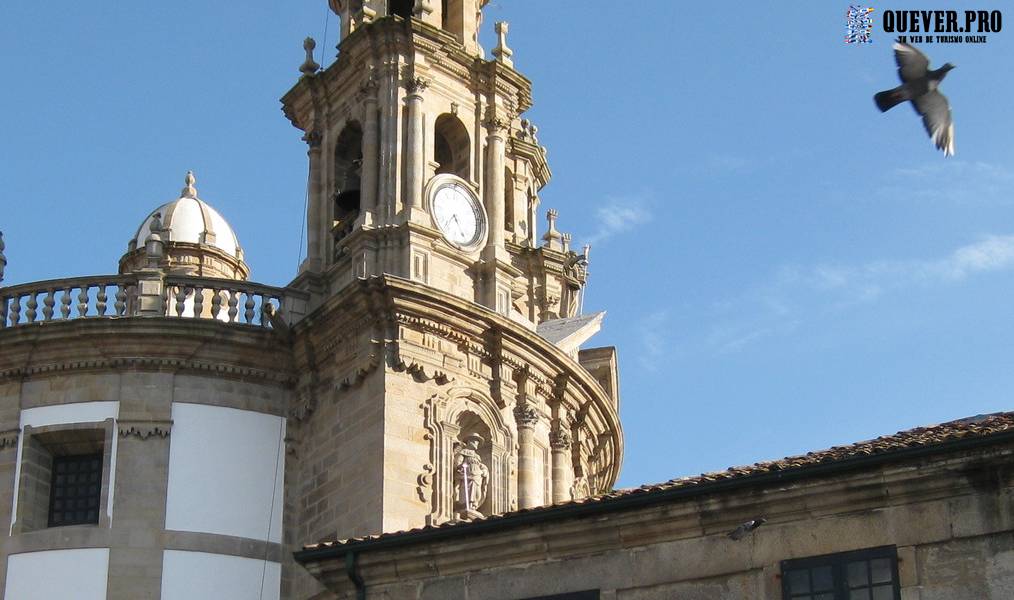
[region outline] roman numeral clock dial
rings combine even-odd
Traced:
[[[486,232],[486,220],[484,210],[478,199],[467,185],[455,177],[445,177],[435,184],[430,195],[431,214],[437,228],[449,243],[463,250],[475,250],[480,246]]]

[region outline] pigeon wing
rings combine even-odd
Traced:
[[[946,97],[935,89],[916,98],[912,101],[916,109],[923,118],[923,122],[926,130],[937,148],[944,151],[946,157],[954,154],[954,129],[950,107]]]
[[[895,57],[898,67],[899,76],[902,81],[906,82],[925,77],[929,68],[929,61],[928,57],[916,48],[906,43],[900,42],[896,42],[893,46]]]

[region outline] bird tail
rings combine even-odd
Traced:
[[[885,112],[902,102],[908,100],[901,87],[880,92],[874,95],[874,100],[878,108],[881,112]]]

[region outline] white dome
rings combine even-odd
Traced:
[[[134,236],[137,247],[143,247],[150,232],[150,226],[157,212],[160,216],[163,228],[163,242],[184,242],[209,245],[241,260],[243,259],[241,248],[237,237],[231,226],[216,210],[196,196],[196,189],[192,186],[195,181],[192,173],[188,172],[185,185],[180,198],[164,204],[155,210],[144,220]]]

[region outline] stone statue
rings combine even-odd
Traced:
[[[467,436],[463,445],[459,445],[456,450],[454,467],[455,489],[455,502],[456,508],[463,517],[474,518],[483,516],[479,510],[486,498],[490,476],[488,467],[484,464],[478,451],[479,447],[484,440],[480,435],[474,433]]]

